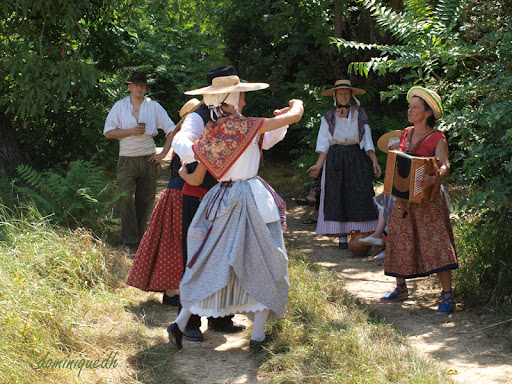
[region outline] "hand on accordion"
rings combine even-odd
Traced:
[[[421,189],[425,189],[435,184],[436,178],[437,177],[423,174],[422,178],[417,180],[417,184]]]

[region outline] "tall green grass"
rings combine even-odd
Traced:
[[[78,377],[78,369],[38,368],[38,363],[45,355],[53,359],[87,358],[92,360],[105,358],[111,346],[98,344],[98,338],[86,335],[80,330],[95,316],[100,316],[105,307],[105,301],[115,296],[115,291],[126,272],[125,258],[114,258],[105,245],[93,238],[89,232],[79,229],[73,231],[56,228],[41,216],[35,208],[26,207],[15,212],[8,211],[4,206],[0,206],[0,352],[0,383],[68,383],[83,382],[83,377],[94,373],[90,370]]]
[[[384,323],[371,308],[362,305],[344,289],[333,273],[324,268],[314,266],[305,256],[291,249],[290,254],[290,295],[287,315],[285,319],[272,323],[270,332],[272,340],[268,346],[266,360],[261,369],[272,376],[274,383],[433,383],[447,383],[451,382],[442,369],[431,361],[421,358],[389,324]]]

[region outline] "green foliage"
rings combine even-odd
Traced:
[[[382,99],[394,100],[403,95],[412,85],[421,84],[436,90],[444,101],[445,114],[440,123],[440,129],[447,132],[451,154],[453,179],[468,190],[460,201],[458,215],[459,253],[463,267],[457,274],[460,289],[473,298],[489,301],[507,301],[512,294],[512,262],[510,258],[512,234],[501,229],[512,220],[512,164],[511,103],[512,79],[512,29],[509,4],[498,1],[467,0],[462,2],[455,0],[438,1],[435,5],[426,0],[405,0],[403,12],[392,11],[377,0],[361,0],[362,4],[370,10],[380,26],[394,35],[399,43],[393,45],[365,44],[338,39],[337,44],[340,49],[359,50],[371,49],[380,54],[364,62],[352,63],[350,70],[366,75],[373,71],[381,75],[398,72],[404,80],[381,94]]]
[[[120,198],[121,194],[114,195],[112,183],[106,180],[104,168],[82,159],[71,162],[67,171],[55,172],[39,172],[28,166],[24,165],[17,167],[20,178],[15,184],[16,190],[26,199],[34,201],[41,213],[53,222],[66,225],[71,227],[82,226],[101,232],[104,228],[105,222],[111,215],[113,206]]]

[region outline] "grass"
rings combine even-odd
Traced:
[[[332,272],[324,268],[316,266],[302,254],[292,248],[288,247],[290,258],[290,296],[286,318],[273,323],[270,327],[271,341],[268,345],[261,370],[273,378],[272,383],[447,383],[451,382],[442,369],[431,361],[421,358],[389,324],[384,323],[370,307],[362,305],[345,290]]]
[[[29,206],[14,213],[0,207],[0,354],[0,383],[184,383],[183,379],[172,372],[174,349],[170,348],[162,334],[169,319],[158,299],[122,284],[130,265],[126,254],[109,246],[83,229],[69,230],[52,225]],[[363,306],[345,291],[334,275],[326,269],[316,266],[302,254],[290,247],[290,294],[287,318],[267,324],[272,340],[258,357],[262,359],[261,373],[269,375],[275,383],[442,383],[450,381],[435,364],[418,356],[389,324],[384,323],[369,307]],[[295,196],[301,188],[301,179],[287,166],[273,166],[265,169],[262,176],[286,197]],[[103,367],[91,368],[94,361],[102,362],[114,355],[117,366]],[[57,361],[75,362],[73,369],[54,365]]]
[[[146,319],[136,305],[138,291],[122,287],[129,265],[125,254],[109,247],[90,233],[81,229],[72,231],[52,226],[33,209],[29,207],[14,213],[0,207],[0,352],[2,356],[0,363],[0,383],[177,383],[182,381],[167,369],[173,356],[160,333],[148,334]],[[160,359],[153,358],[156,353]]]

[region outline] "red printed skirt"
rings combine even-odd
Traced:
[[[417,204],[397,199],[391,215],[385,252],[384,271],[386,275],[402,278],[422,277],[449,269],[456,269],[458,265],[452,228],[449,217],[449,210],[440,190],[434,200],[429,203]]]
[[[161,292],[173,289],[178,289],[183,274],[183,263],[181,242],[182,232],[182,217],[183,201],[181,189],[166,189],[162,195],[151,216],[150,222],[138,248],[133,264],[125,284],[147,291]]]

